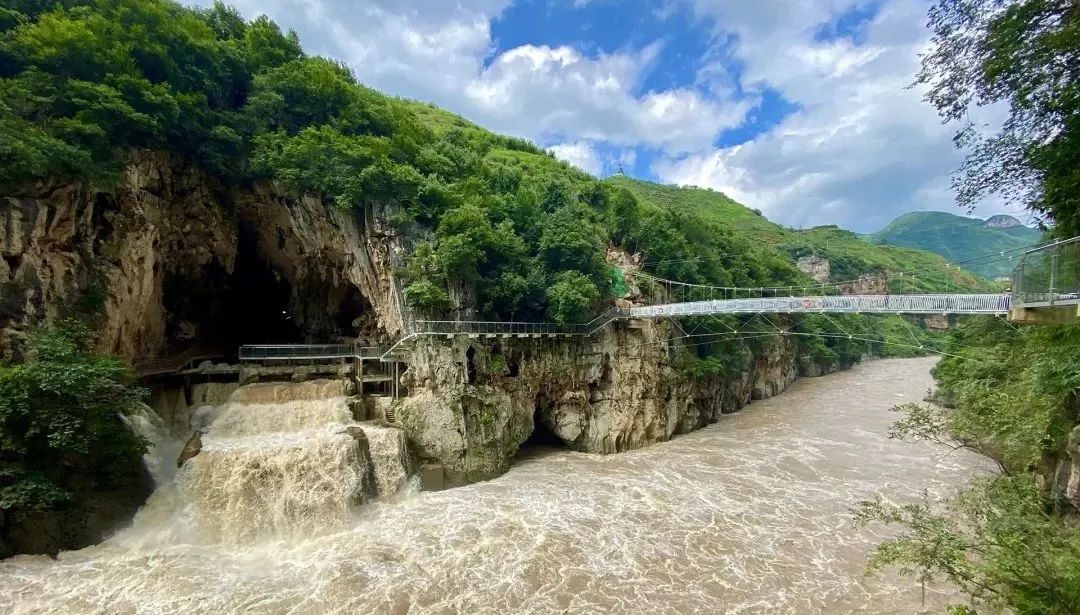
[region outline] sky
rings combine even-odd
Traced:
[[[618,171],[652,181],[714,188],[782,223],[797,228],[833,223],[859,232],[877,231],[903,212],[932,209],[964,214],[955,204],[949,178],[963,159],[952,143],[954,126],[945,126],[912,83],[928,43],[927,0],[231,0],[247,19],[263,14],[299,34],[306,51],[347,62],[361,82],[390,94],[432,102],[494,131],[527,138],[599,178]],[[999,202],[989,202],[974,213],[981,217],[1008,212]]]

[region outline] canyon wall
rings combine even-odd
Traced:
[[[405,317],[395,272],[403,263],[405,239],[389,223],[395,204],[370,205],[362,212],[340,210],[319,199],[294,195],[271,182],[227,189],[189,165],[160,153],[134,153],[116,190],[100,190],[81,184],[42,184],[0,202],[0,359],[19,358],[27,333],[36,325],[78,313],[95,313],[100,351],[122,356],[134,364],[199,348],[219,349],[227,357],[241,343],[321,343],[359,340],[366,344],[384,344],[400,338]],[[587,338],[421,338],[403,350],[407,367],[400,381],[409,395],[390,404],[389,418],[405,431],[410,451],[419,462],[440,465],[450,485],[482,480],[503,473],[530,438],[590,453],[614,453],[646,446],[704,426],[756,399],[780,394],[799,374],[822,370],[800,358],[798,341],[792,337],[770,340],[728,374],[697,374],[679,356],[680,333],[670,322],[618,322]],[[150,401],[174,437],[185,437],[206,422],[199,409],[220,405],[236,388],[218,377],[212,382],[193,386],[155,382]],[[145,483],[109,496],[111,508],[87,524],[73,522],[86,512],[76,505],[55,527],[80,526],[75,538],[46,536],[31,550],[46,551],[87,544],[125,518],[146,497]],[[31,532],[34,519],[0,520],[10,531]],[[620,266],[634,267],[630,254],[608,255]],[[87,488],[87,506],[98,506]]]
[[[392,273],[402,257],[398,237],[386,223],[394,205],[372,206],[360,214],[342,211],[314,198],[293,196],[274,184],[257,184],[244,189],[226,189],[196,169],[161,153],[142,152],[134,154],[116,190],[100,191],[82,184],[38,184],[25,195],[0,198],[0,358],[16,356],[29,327],[77,310],[82,302],[97,301],[103,314],[99,327],[100,349],[136,362],[176,352],[199,343],[243,343],[236,335],[258,325],[278,341],[324,340],[334,336],[388,340],[399,335],[403,321]]]
[[[538,434],[547,434],[548,441],[589,453],[615,453],[646,446],[702,427],[718,420],[721,414],[737,411],[752,399],[768,398],[783,391],[798,375],[797,341],[792,337],[776,339],[741,372],[731,375],[700,375],[680,368],[675,328],[665,322],[615,323],[589,338],[512,339],[423,339],[414,347],[403,380],[411,395],[396,402],[396,421],[406,430],[418,458],[442,464],[452,485],[493,477],[505,471],[524,442]]]

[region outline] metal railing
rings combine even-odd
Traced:
[[[1022,255],[1021,262],[1013,272],[1012,292],[1014,299],[1014,307],[1043,307],[1059,305],[1074,305],[1080,303],[1080,237],[1074,237],[1029,250]]]
[[[1009,294],[979,294],[945,295],[862,295],[762,298],[700,301],[631,308],[629,312],[631,318],[650,318],[675,316],[744,313],[818,313],[822,312],[841,313],[976,314],[1003,314],[1009,311],[1010,299]]]
[[[226,357],[227,353],[219,349],[200,347],[194,347],[172,356],[138,362],[134,367],[137,376],[142,377],[171,373],[180,371],[194,363],[198,363],[205,360],[216,359]]]
[[[590,335],[614,320],[627,317],[630,309],[612,308],[587,323],[512,322],[486,321],[428,321],[422,320],[414,321],[412,333],[418,335],[456,335],[461,334],[484,335],[550,335],[579,336]]]
[[[239,347],[239,361],[313,360],[354,359],[376,359],[381,357],[387,349],[378,347],[365,347],[354,344],[339,344],[305,345],[298,344],[294,345],[246,345]]]
[[[429,321],[419,320],[414,322],[414,333],[422,335],[437,335],[441,334],[452,335],[468,334],[474,335],[584,335],[587,331],[584,324],[539,323],[529,322],[464,321]]]
[[[556,323],[477,321],[408,321],[408,332],[391,347],[363,347],[352,344],[322,345],[248,345],[240,347],[239,356],[241,361],[362,359],[387,359],[403,344],[420,336],[450,335],[537,336],[590,336],[614,320],[657,318],[677,316],[748,313],[823,313],[934,314],[1004,314],[1009,312],[1011,298],[1009,294],[937,294],[933,295],[856,295],[727,299],[697,301],[628,308],[612,308],[587,323]]]

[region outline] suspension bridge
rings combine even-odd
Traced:
[[[701,316],[787,314],[967,315],[995,315],[1022,322],[1069,323],[1080,322],[1080,237],[1035,246],[1019,254],[1007,256],[1020,260],[1013,275],[1011,292],[988,293],[886,294],[862,294],[846,292],[854,282],[866,283],[868,279],[803,286],[743,288],[708,286],[661,279],[639,272],[630,274],[654,290],[651,294],[661,299],[655,304],[611,308],[588,323],[553,323],[455,320],[450,321],[406,320],[402,334],[391,346],[365,347],[358,344],[243,346],[239,352],[240,362],[253,362],[341,360],[399,362],[405,346],[421,337],[524,338],[588,337],[616,321],[642,322],[646,320]],[[879,288],[887,286],[884,280],[877,280]]]
[[[1080,237],[1034,246],[1015,257],[1020,260],[1014,272],[1012,290],[998,293],[878,294],[826,294],[826,289],[835,292],[867,279],[804,286],[741,288],[707,286],[661,279],[641,273],[635,274],[661,290],[660,296],[681,298],[653,305],[612,308],[591,322],[574,324],[472,321],[412,321],[407,323],[405,334],[386,352],[387,357],[410,341],[423,336],[516,337],[589,337],[616,320],[638,321],[651,319],[740,314],[816,314],[949,315],[997,315],[1017,321],[1058,324],[1080,322]],[[802,294],[809,289],[821,291],[815,294]]]

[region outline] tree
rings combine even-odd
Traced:
[[[71,496],[69,481],[73,475],[89,473],[103,482],[131,475],[137,471],[147,443],[124,426],[120,416],[132,412],[145,393],[134,385],[133,373],[119,359],[94,355],[93,349],[94,333],[76,321],[65,321],[56,327],[39,330],[31,337],[27,362],[0,368],[0,510],[53,508],[64,504]]]
[[[1080,209],[1074,189],[1078,183],[1075,164],[1080,158],[1080,15],[1073,0],[940,0],[930,13],[930,26],[934,33],[932,51],[925,56],[916,82],[929,88],[925,99],[935,106],[945,121],[963,122],[955,141],[970,153],[954,181],[960,205],[971,208],[985,197],[996,194],[1023,204],[1054,221],[1061,234],[1080,233]],[[1002,104],[1008,106],[1009,116],[997,132],[987,136],[968,119],[971,108]]]
[[[430,280],[422,279],[409,284],[403,291],[407,305],[416,309],[436,314],[451,307],[451,302],[447,291],[441,286]]]
[[[554,284],[547,290],[548,308],[548,316],[553,322],[562,323],[579,323],[589,321],[590,310],[599,298],[599,292],[595,284],[588,278],[579,272],[575,271],[564,271],[556,275]]]
[[[600,227],[590,221],[590,211],[582,205],[573,205],[560,208],[549,214],[543,219],[540,240],[541,256],[549,270],[576,270],[592,277],[603,277],[604,261],[603,253],[604,233]]]
[[[264,15],[256,18],[245,30],[243,36],[243,44],[247,61],[251,71],[255,73],[268,69],[275,68],[287,63],[304,57],[297,34],[291,30],[286,34],[282,34],[279,26]]]

